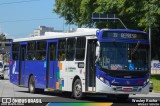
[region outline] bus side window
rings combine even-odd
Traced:
[[[19,43],[13,43],[12,46],[12,59],[14,60],[18,60],[19,48]]]
[[[33,42],[34,41],[28,43],[27,52],[27,60],[35,60],[35,54],[36,50],[35,52],[36,48],[36,42],[35,41]]]
[[[61,61],[65,60],[66,56],[65,49],[66,51],[66,39],[61,39],[60,41],[59,39],[58,46],[58,60]]]
[[[85,51],[86,39],[85,37],[79,37],[78,39],[77,37],[76,51],[76,59],[77,61],[81,61],[84,60],[85,55]]]
[[[54,44],[55,43],[51,43],[50,46],[50,60],[56,60],[56,43]]]
[[[71,61],[74,60],[75,54],[75,47],[76,39],[74,38],[68,38],[67,41],[67,46],[66,59],[67,61]]]
[[[46,58],[46,41],[40,41],[38,42],[37,43],[36,56],[36,60],[45,60]]]

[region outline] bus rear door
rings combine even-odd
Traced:
[[[53,40],[49,40],[47,41],[48,43],[47,49],[48,47],[47,52],[47,66],[46,77],[47,83],[46,81],[46,86],[47,88],[51,88],[55,89],[56,87],[55,83],[56,85],[56,70],[58,63],[57,59],[56,61],[57,53],[57,41]]]
[[[20,52],[19,65],[19,86],[24,86],[25,76],[25,65],[26,55],[26,51],[27,43],[22,42],[24,43],[20,44]]]

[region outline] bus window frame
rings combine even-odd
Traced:
[[[36,41],[29,41],[27,47],[27,60],[35,60],[35,57],[36,53],[35,55],[36,51]],[[33,49],[29,49],[29,47],[30,43],[34,43],[34,48]],[[30,53],[34,55],[33,56],[32,59],[28,59],[28,57]]]
[[[74,37],[70,37],[72,38],[67,38],[66,49],[66,61],[74,61],[75,57],[75,56],[76,52],[75,54],[76,48],[76,43],[77,39]],[[71,49],[70,47],[71,45]],[[72,41],[69,41],[70,40]],[[71,44],[68,44],[69,43]],[[72,47],[72,45],[73,45],[73,46]],[[72,53],[74,54],[71,54]],[[69,55],[68,56],[68,54],[69,54]]]
[[[65,61],[66,59],[66,45],[67,41],[66,38],[61,38],[63,39],[59,39],[58,44],[58,49],[57,47],[58,51],[58,56],[57,54],[58,58],[57,56],[58,61]],[[61,43],[61,41],[65,41],[63,43],[65,44],[64,47],[60,48],[60,45],[63,45],[59,43]],[[64,52],[64,54],[62,53],[59,52]],[[61,56],[61,54],[62,54],[62,55]],[[64,56],[63,57],[63,55],[64,55]]]
[[[85,48],[86,48],[86,37],[77,37],[77,40],[76,40],[76,53],[75,53],[75,59],[76,59],[76,61],[83,61],[85,59],[85,50],[86,50]],[[83,58],[79,58],[77,59],[77,53],[79,53],[79,49],[81,51],[83,50]],[[80,47],[79,45],[80,43],[78,42],[79,39],[81,39],[81,41],[80,40],[81,44],[83,45]],[[77,47],[78,45],[79,47]],[[83,47],[82,46],[83,46]],[[82,52],[81,52],[82,53]]]
[[[36,52],[35,53],[36,55],[35,55],[35,59],[39,61],[43,61],[43,60],[46,60],[46,55],[47,53],[46,52],[47,51],[47,41],[46,40],[39,40],[39,41],[36,41]],[[40,42],[44,42],[45,45],[43,48],[40,47],[40,50],[38,46],[39,46],[39,43],[41,44]],[[40,46],[42,46],[40,45]],[[38,55],[39,54],[39,56]]]

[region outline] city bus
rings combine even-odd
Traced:
[[[39,36],[24,38],[14,39],[11,45],[10,64],[10,82],[18,86],[23,87],[27,87],[30,93],[42,92],[45,90],[49,90],[67,92],[71,92],[73,97],[77,99],[81,99],[86,93],[103,94],[110,95],[114,96],[118,98],[128,98],[129,94],[147,94],[149,91],[150,64],[149,39],[148,34],[142,31],[137,30],[125,29],[105,29],[83,28],[78,28],[76,32],[69,33],[55,32],[46,32],[44,36]]]

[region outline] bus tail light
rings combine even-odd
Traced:
[[[9,64],[12,65],[12,61],[10,59]]]

